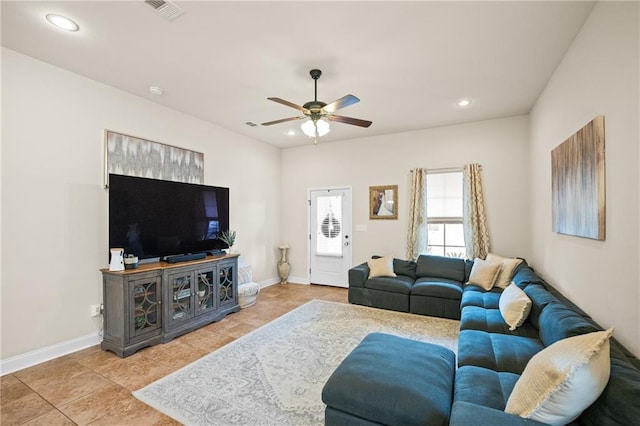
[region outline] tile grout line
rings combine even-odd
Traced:
[[[58,408],[42,395],[30,386],[20,378],[12,374],[13,377],[29,389],[31,392],[39,397],[49,405],[52,409],[47,412],[31,418],[24,421],[20,424],[25,424],[32,421],[49,414],[55,410],[70,421],[75,425],[78,425],[62,412]],[[21,399],[25,397],[19,398]]]

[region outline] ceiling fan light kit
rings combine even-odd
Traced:
[[[279,98],[273,97],[267,99],[295,109],[301,112],[304,116],[298,116],[262,123],[263,126],[268,126],[285,122],[309,118],[302,123],[301,128],[304,133],[310,138],[314,138],[314,143],[317,143],[317,138],[326,135],[330,130],[329,120],[362,127],[369,127],[372,123],[371,121],[336,115],[333,113],[337,110],[359,102],[359,100],[356,96],[349,94],[329,104],[317,100],[317,81],[320,77],[322,73],[320,69],[311,69],[310,74],[314,82],[314,100],[307,102],[302,106],[293,103]]]
[[[322,118],[315,120],[309,119],[303,122],[301,126],[302,131],[310,138],[314,138],[323,136],[330,132],[330,126],[328,121]]]

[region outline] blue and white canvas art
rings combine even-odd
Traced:
[[[202,153],[139,138],[111,131],[105,129],[105,186],[108,187],[108,177],[109,173],[189,183],[204,184],[204,157]]]

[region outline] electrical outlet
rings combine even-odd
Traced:
[[[91,305],[90,306],[90,316],[92,317],[99,316],[101,313],[101,304],[93,304]]]

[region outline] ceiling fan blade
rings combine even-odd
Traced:
[[[285,122],[297,120],[307,118],[303,116],[299,116],[297,117],[291,117],[277,120],[263,123],[261,123],[261,125],[266,126],[268,126]]]
[[[330,115],[325,118],[331,121],[341,122],[342,123],[354,125],[362,127],[369,127],[372,123],[371,121],[348,117],[336,115]]]
[[[303,107],[288,101],[275,97],[269,97],[267,99],[281,104],[295,109],[298,110],[303,113],[305,114],[309,113],[307,109]]]
[[[360,101],[356,96],[349,94],[323,107],[322,110],[328,113],[332,113],[339,109],[349,106],[356,103]]]

